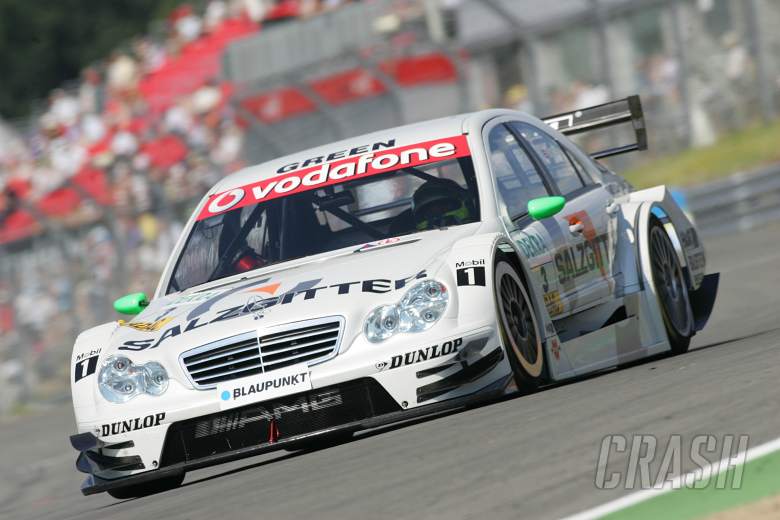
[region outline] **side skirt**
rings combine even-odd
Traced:
[[[624,317],[616,314],[603,327],[562,343],[561,349],[574,369],[558,378],[561,380],[584,375],[596,371],[610,368],[667,351],[670,347],[665,337],[649,334],[647,330],[643,330],[642,318],[649,310],[646,305],[650,295],[643,291],[627,297],[625,301],[628,316]]]

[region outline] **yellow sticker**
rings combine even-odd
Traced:
[[[563,306],[560,297],[559,291],[555,290],[544,294],[544,301],[547,308],[549,314],[552,316],[560,314],[563,312]]]
[[[158,331],[173,319],[173,317],[166,317],[158,320],[154,322],[126,322],[122,320],[119,320],[119,325],[129,327],[140,331],[147,332],[151,332]]]

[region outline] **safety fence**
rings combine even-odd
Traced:
[[[684,191],[687,208],[694,216],[697,226],[703,235],[712,235],[725,234],[748,230],[770,223],[780,221],[780,163],[754,171],[737,173],[724,179],[711,182],[701,186],[690,188]]]

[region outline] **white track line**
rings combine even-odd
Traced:
[[[638,491],[625,496],[565,518],[562,520],[590,520],[599,518],[664,494],[670,491],[690,486],[696,479],[696,474],[707,475],[712,478],[728,468],[734,468],[729,463],[740,455],[725,458],[720,461],[699,469],[676,477],[667,481],[662,487]],[[780,437],[768,442],[747,450],[743,464],[771,453],[780,450]]]

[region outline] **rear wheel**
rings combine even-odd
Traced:
[[[656,221],[651,226],[649,234],[649,241],[653,280],[662,316],[673,354],[685,353],[689,349],[690,339],[693,334],[693,318],[686,281],[676,252],[666,232],[661,224]]]
[[[116,499],[124,499],[137,498],[151,495],[174,489],[180,486],[184,480],[185,474],[181,474],[162,478],[148,482],[119,488],[111,489],[107,491],[109,495]]]
[[[513,266],[504,260],[499,260],[495,267],[494,282],[499,328],[519,390],[523,392],[533,391],[539,386],[542,377],[544,360],[540,335],[534,310],[523,281]]]

